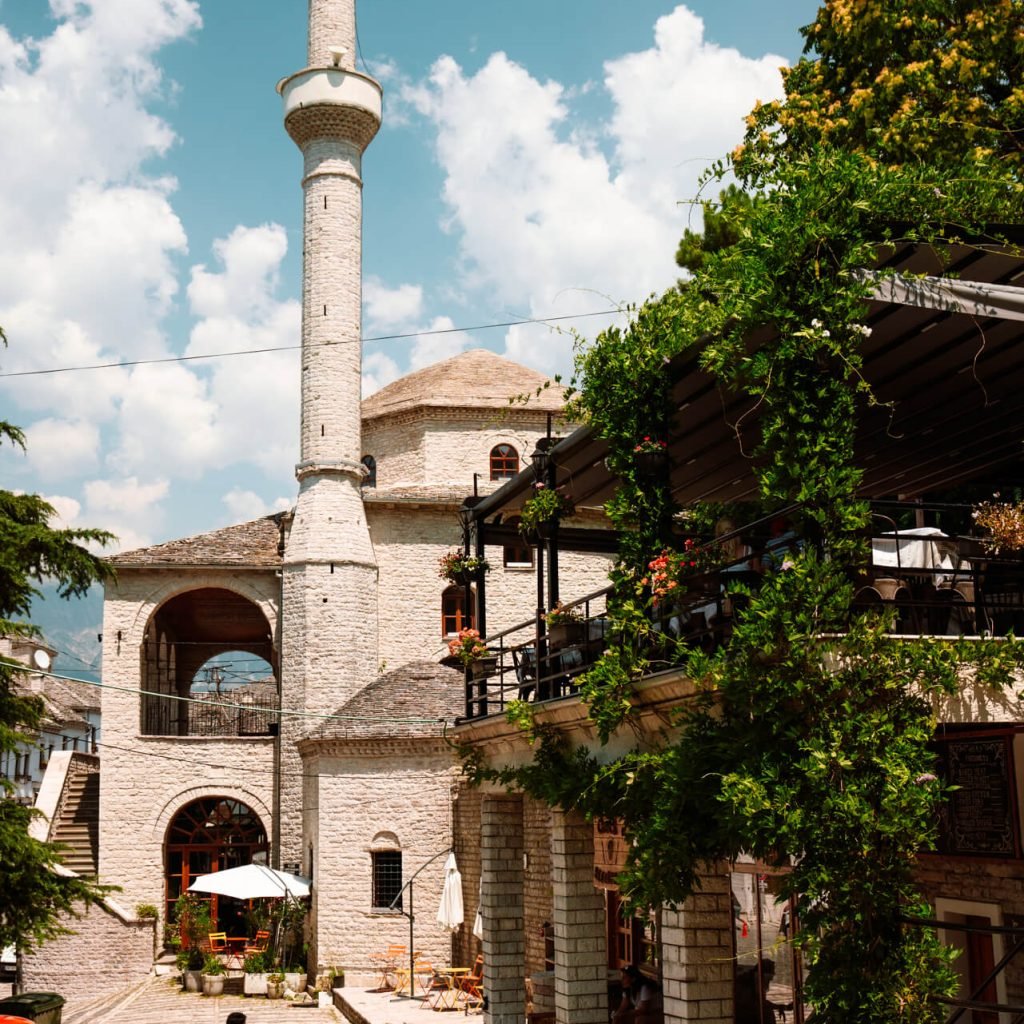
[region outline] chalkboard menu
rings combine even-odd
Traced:
[[[1017,855],[1016,820],[1012,803],[1012,760],[1009,738],[1001,736],[987,739],[950,740],[939,745],[946,783],[955,788],[948,794],[939,846],[942,851],[949,854],[1013,857]]]

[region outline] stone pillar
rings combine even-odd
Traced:
[[[482,914],[483,928],[484,981],[487,1006],[484,1016],[487,1024],[522,1024],[525,1006],[525,973],[523,867],[523,808],[521,796],[503,795],[486,795],[483,800],[481,819]]]
[[[715,865],[702,878],[702,887],[677,911],[663,910],[661,928],[662,977],[665,1008],[665,1024],[680,1024],[698,1021],[702,1024],[733,1024],[733,919],[728,865]]]
[[[555,1009],[557,1024],[606,1024],[609,1017],[607,990],[607,936],[603,896],[593,885],[593,827],[577,812],[554,809],[552,813],[552,849],[553,915],[555,952]]]

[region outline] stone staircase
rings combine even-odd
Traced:
[[[63,865],[81,876],[96,876],[98,868],[99,773],[99,759],[96,755],[79,752],[59,752],[52,755],[35,805],[43,814],[30,825],[31,834],[41,840],[64,844]]]
[[[96,876],[97,870],[99,799],[99,772],[72,771],[66,780],[66,792],[60,816],[52,832],[53,841],[67,846],[63,856],[65,866],[83,876]]]

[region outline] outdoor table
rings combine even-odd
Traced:
[[[459,977],[468,975],[472,973],[472,967],[448,967],[446,968],[438,968],[434,973],[445,982],[446,987],[432,990],[436,993],[435,998],[429,1002],[433,1010],[457,1010],[460,991],[458,984]],[[430,991],[426,998],[430,999]]]
[[[908,570],[925,570],[920,575],[929,575],[935,583],[947,580],[957,571],[957,542],[936,527],[920,527],[877,535],[872,538],[872,564],[877,567],[894,568],[901,572]]]
[[[240,954],[244,951],[245,947],[251,943],[250,937],[244,936],[237,936],[233,937],[229,936],[225,940],[233,953]]]

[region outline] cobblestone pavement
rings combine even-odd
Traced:
[[[150,977],[129,990],[93,1003],[66,1008],[62,1024],[225,1024],[230,1013],[240,1011],[246,1015],[246,1024],[347,1024],[346,1015],[353,1024],[481,1024],[481,1015],[473,1014],[468,1022],[463,1012],[435,1013],[424,1006],[422,1000],[398,996],[394,993],[348,988],[339,991],[338,996],[345,1005],[345,1016],[337,1007],[326,1008],[294,1006],[287,1002],[231,995],[208,997],[183,992],[176,976]]]
[[[246,1024],[337,1024],[345,1020],[337,1009],[293,1006],[288,1002],[255,997],[233,996],[205,997],[195,993],[184,993],[176,977],[149,977],[143,983],[102,1003],[82,1005],[63,1015],[64,1024],[225,1024],[229,1013],[240,1011],[246,1015]],[[375,1019],[368,1024],[379,1024]]]

